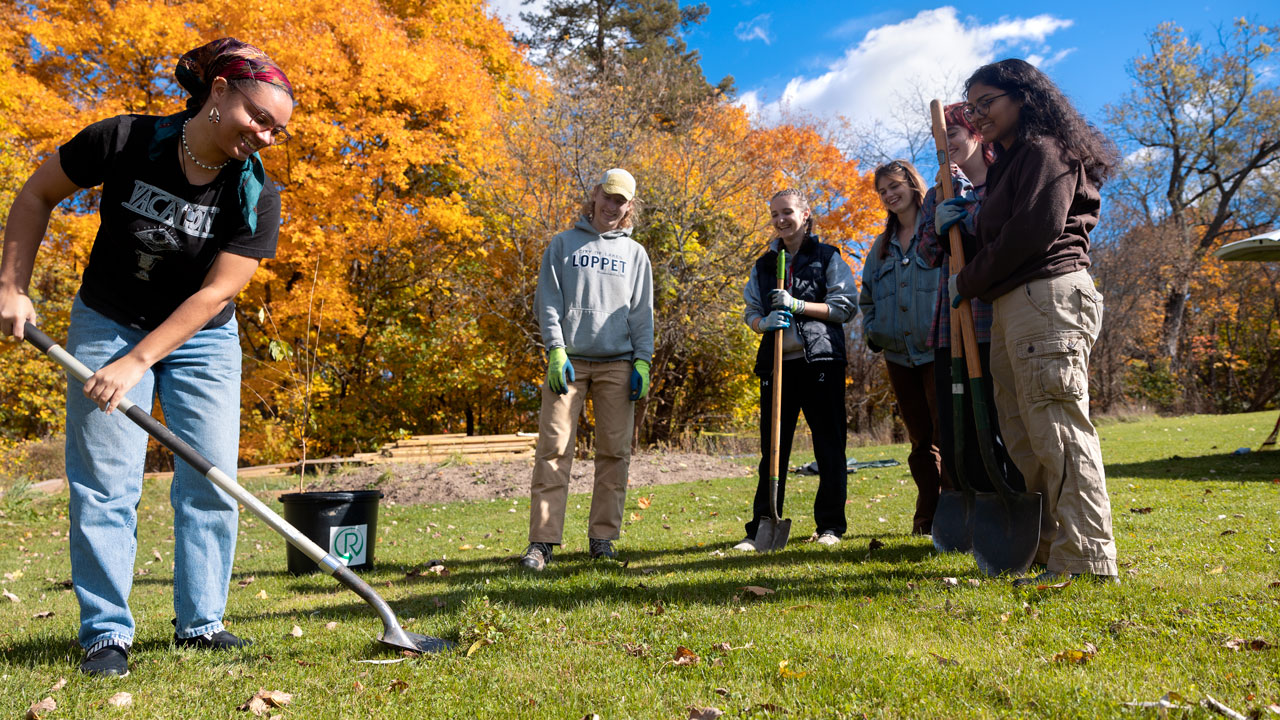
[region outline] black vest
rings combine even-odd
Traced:
[[[797,254],[788,257],[791,286],[788,290],[793,297],[808,302],[824,302],[827,294],[826,271],[832,258],[838,251],[836,247],[821,243],[815,235],[807,235]],[[794,319],[794,326],[805,351],[805,360],[810,363],[828,361],[846,362],[845,328],[840,324],[797,315]],[[756,261],[755,269],[760,296],[767,308],[771,291],[777,287],[777,251],[771,249]],[[771,331],[763,334],[756,358],[755,374],[763,379],[772,375],[773,348],[776,332]]]

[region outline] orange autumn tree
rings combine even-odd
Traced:
[[[242,459],[249,462],[295,458],[305,437],[317,440],[316,453],[367,445],[401,428],[429,431],[465,413],[468,387],[483,383],[491,363],[452,298],[455,266],[483,253],[467,196],[474,169],[488,164],[493,148],[484,140],[495,111],[529,80],[526,67],[499,22],[486,15],[480,0],[300,2],[261,7],[223,0],[184,2],[46,0],[7,6],[5,49],[12,71],[4,82],[27,86],[29,122],[17,128],[17,168],[5,154],[5,173],[22,178],[60,142],[94,120],[124,112],[171,113],[186,101],[172,77],[173,64],[183,51],[219,36],[232,35],[263,48],[288,72],[297,92],[292,144],[262,153],[268,172],[282,187],[283,220],[278,256],[264,265],[238,302],[245,361]],[[43,251],[38,264],[76,277],[96,226],[92,190],[60,210],[45,246],[62,244],[68,253]],[[65,305],[49,305],[55,327],[75,284],[57,288]],[[15,367],[13,353],[5,353],[4,370]]]

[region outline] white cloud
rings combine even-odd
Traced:
[[[758,89],[743,94],[739,102],[767,122],[777,119],[786,109],[823,116],[843,115],[858,124],[871,125],[877,121],[893,122],[893,114],[905,96],[940,97],[953,101],[961,98],[946,96],[976,67],[1006,55],[1022,55],[1044,67],[1060,60],[1071,50],[1055,51],[1045,43],[1050,34],[1071,26],[1073,21],[1045,14],[1024,18],[1003,18],[986,25],[960,18],[955,7],[945,7],[921,12],[909,19],[871,29],[822,74],[814,77],[798,76],[788,82],[780,97],[767,100]]]
[[[757,16],[748,21],[738,23],[735,29],[735,36],[742,41],[747,42],[757,39],[762,40],[767,46],[773,41],[770,32],[771,14],[766,13]]]
[[[545,10],[546,0],[536,0],[528,5],[524,4],[523,0],[485,0],[489,10],[501,20],[509,32],[516,35],[528,33],[529,25],[518,18],[521,12],[538,14]]]

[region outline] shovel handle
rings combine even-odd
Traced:
[[[176,455],[234,498],[319,565],[328,574],[334,574],[343,563],[301,533],[234,480],[138,405],[124,397],[116,408]],[[63,367],[74,378],[84,384],[94,372],[28,321],[24,327],[25,339]]]
[[[784,329],[777,329],[775,333],[773,347],[773,367],[771,383],[770,454],[770,508],[773,518],[776,522],[781,519],[777,507],[777,490],[779,479],[780,429],[781,421],[783,342]],[[776,289],[785,290],[786,267],[786,250],[779,248],[776,269]]]

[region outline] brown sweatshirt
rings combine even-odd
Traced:
[[[1099,222],[1100,194],[1087,178],[1082,163],[1074,157],[1065,154],[1051,137],[1017,141],[988,168],[987,194],[978,216],[977,231],[980,248],[957,277],[957,287],[962,297],[975,297],[990,302],[1033,279],[1058,276],[1089,267],[1089,232]]]

